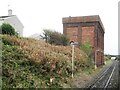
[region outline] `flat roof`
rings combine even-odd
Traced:
[[[101,20],[99,16],[100,15],[93,15],[91,16],[83,16],[71,17],[72,16],[62,18],[62,22],[63,24],[66,23],[75,23],[88,22],[99,22],[101,26],[102,27],[104,32],[105,32],[105,30]]]

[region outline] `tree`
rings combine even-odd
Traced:
[[[15,35],[15,29],[8,23],[4,23],[1,25],[2,33],[3,34]]]
[[[63,34],[61,36],[62,44],[65,46],[67,46],[69,42],[69,38]]]
[[[41,34],[40,37],[45,40],[46,43],[48,43],[50,36],[51,31],[47,29],[42,30],[44,31],[42,36]]]
[[[44,35],[40,35],[42,38],[43,39],[48,43],[56,45],[64,45],[64,46],[68,45],[69,41],[69,39],[64,35],[60,33],[55,31],[51,31],[47,29],[42,30],[44,31],[43,34]]]
[[[50,36],[49,43],[52,44],[58,45],[62,45],[61,40],[61,33],[59,33],[55,31],[51,33]]]

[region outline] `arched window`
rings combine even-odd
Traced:
[[[74,43],[74,41],[70,41],[70,44]]]

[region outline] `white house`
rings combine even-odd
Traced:
[[[8,16],[0,16],[0,25],[2,25],[2,23],[8,23],[12,26],[13,26],[16,32],[21,36],[23,36],[23,30],[24,26],[23,25],[20,21],[16,15],[12,15],[12,10],[10,8],[8,11]]]

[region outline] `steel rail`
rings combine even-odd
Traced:
[[[116,65],[115,65],[109,78],[108,79],[108,80],[104,88],[107,88],[111,79],[113,75],[113,73],[115,69]]]
[[[108,86],[111,79],[114,71],[115,69],[115,67],[117,65],[114,65],[114,68],[113,65],[114,64],[115,64],[115,63],[114,61],[109,68],[108,68],[97,78],[96,79],[94,82],[95,83],[93,83],[89,86],[86,88],[95,88],[95,84],[101,80],[104,76],[105,74],[106,76],[107,71],[109,71],[112,67],[112,73],[110,73],[110,75],[107,81],[107,82],[103,88],[107,88],[107,86]]]

